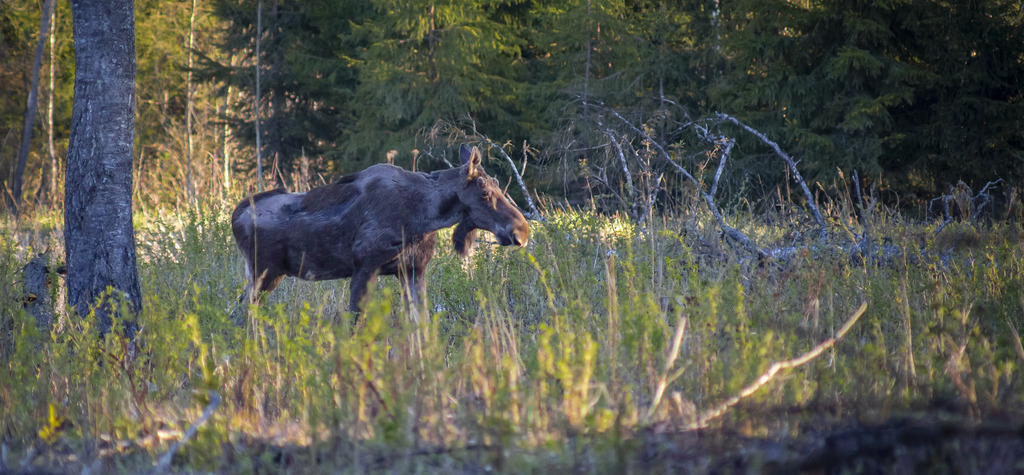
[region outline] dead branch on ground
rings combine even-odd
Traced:
[[[749,133],[757,137],[760,141],[768,146],[781,158],[785,161],[789,168],[794,179],[796,180],[804,194],[809,208],[813,216],[819,227],[819,236],[823,241],[828,237],[826,222],[815,204],[814,197],[798,169],[797,164],[778,144],[771,140],[765,135],[733,117],[723,113],[717,113],[716,115],[720,120],[730,122],[742,128]]]
[[[689,428],[690,430],[707,428],[711,421],[720,417],[743,399],[751,395],[768,383],[781,371],[798,367],[811,361],[828,349],[834,346],[836,342],[843,338],[866,310],[868,302],[864,302],[838,331],[835,336],[821,343],[811,350],[796,358],[775,363],[751,384],[743,388],[739,393],[723,402],[714,408],[701,414]]]
[[[954,221],[950,208],[950,203],[956,203],[961,216],[967,220],[975,219],[984,213],[986,206],[991,206],[992,198],[989,189],[997,186],[1004,180],[999,179],[987,182],[977,194],[973,194],[973,190],[965,183],[961,181],[950,187],[950,193],[930,200],[928,210],[930,214],[936,201],[940,201],[942,205],[943,222],[939,224],[933,234],[938,234],[948,225]]]
[[[729,225],[725,220],[716,203],[714,195],[703,189],[700,182],[696,179],[682,166],[672,159],[668,153],[660,143],[613,109],[600,105],[601,109],[612,115],[639,136],[649,143],[659,154],[667,165],[671,166],[688,181],[694,184],[719,226],[726,235],[738,242],[749,251],[761,257],[766,257],[767,253],[761,249],[748,237],[743,233]],[[708,133],[705,137],[725,144],[722,150],[719,168],[723,168],[728,156],[732,149],[732,140],[726,137],[719,136]],[[698,132],[707,130],[699,127]],[[717,191],[717,186],[712,187]],[[717,180],[713,185],[717,185]]]
[[[210,401],[199,419],[194,422],[188,429],[180,440],[174,443],[167,452],[163,455],[155,466],[152,473],[164,473],[169,469],[173,457],[182,446],[197,433],[198,428],[204,424],[210,418],[221,402],[221,397],[216,391],[208,391]]]
[[[676,372],[670,377],[668,373],[672,370],[679,353],[688,322],[688,317],[684,315],[679,317],[672,343],[656,388],[655,394],[647,413],[646,420],[649,422],[660,403],[667,385],[676,379],[681,375],[681,370]]]

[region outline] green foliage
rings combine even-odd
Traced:
[[[359,23],[370,8],[362,1],[316,1],[312,2],[262,2],[260,41],[260,70],[261,94],[259,106],[264,162],[269,172],[275,160],[279,169],[289,173],[298,169],[301,157],[322,157],[333,161],[346,151],[344,147],[354,117],[351,105],[357,83],[357,71],[350,68],[358,50],[363,48],[358,39],[352,36],[352,25]],[[220,30],[216,45],[204,50],[198,73],[201,79],[217,85],[231,105],[222,112],[236,136],[243,142],[246,151],[254,151],[255,139],[254,109],[256,62],[255,51],[259,2],[253,0],[241,2],[213,1],[212,8]],[[248,153],[241,167],[250,171],[255,166],[254,153]]]
[[[528,148],[527,186],[572,200],[590,200],[599,177],[605,194],[625,184],[608,135],[615,136],[635,169],[645,160],[650,173],[634,169],[635,186],[652,191],[651,179],[665,172],[658,201],[668,203],[688,185],[640,138],[603,108],[613,108],[669,151],[672,160],[699,174],[705,171],[710,144],[691,130],[724,111],[769,136],[795,157],[812,186],[856,169],[889,206],[918,207],[961,180],[976,189],[998,178],[1015,187],[1023,174],[1024,17],[1018,5],[996,0],[937,3],[861,0],[800,1],[767,0],[666,2],[606,0],[429,2],[420,0],[263,2],[262,31],[256,32],[258,0],[217,1],[189,3],[135,2],[137,30],[136,200],[144,204],[194,202],[197,196],[228,196],[247,185],[255,166],[255,119],[259,110],[264,175],[293,189],[303,189],[339,173],[348,173],[388,159],[407,168],[432,169],[443,165],[444,139],[462,140],[461,132],[439,131],[439,121]],[[0,14],[0,78],[8,93],[1,101],[0,181],[8,182],[24,110],[40,7],[37,1],[11,0]],[[54,156],[47,151],[48,117],[36,121],[24,185],[41,203],[60,205],[49,189],[59,192],[60,163],[70,124],[74,60],[69,4],[57,1],[54,65]],[[738,139],[720,188],[720,203],[736,202],[789,184],[786,169],[763,157],[770,151],[750,136],[728,128],[721,133]],[[50,50],[45,53],[38,114],[48,112]],[[260,101],[255,101],[256,37],[260,37]]]
[[[805,179],[826,183],[839,170],[859,170],[862,176],[881,176],[881,181],[904,193],[904,202],[919,203],[960,179],[977,186],[1000,177],[1021,177],[1020,158],[1024,152],[1024,145],[1018,132],[1024,111],[1020,86],[1024,73],[1021,11],[1001,1],[936,3],[845,0],[803,3],[771,0],[751,0],[727,5],[724,12],[727,32],[724,43],[732,59],[728,73],[715,92],[723,108],[736,112],[754,127],[779,140],[784,149],[801,156]]]
[[[0,125],[3,137],[0,141],[0,182],[9,187],[13,174],[25,117],[35,52],[38,43],[41,11],[44,2],[14,0],[5,2],[0,12],[0,82],[5,92],[0,101]],[[70,126],[71,106],[74,72],[74,56],[69,2],[56,1],[56,19],[50,27],[55,34],[53,49],[46,40],[40,71],[40,81],[37,93],[37,117],[34,123],[33,139],[24,179],[26,193],[35,192],[41,181],[49,181],[51,163],[46,144],[47,113],[51,95],[49,78],[51,49],[53,54],[54,76],[53,104],[55,148],[55,155],[62,158]]]
[[[350,152],[357,157],[371,157],[370,162],[378,162],[388,147],[407,153],[415,148],[418,134],[440,120],[456,120],[471,116],[480,119],[486,130],[495,135],[516,134],[516,118],[523,113],[517,101],[521,92],[519,55],[522,43],[511,13],[506,10],[515,2],[496,1],[440,3],[421,1],[373,1],[374,13],[355,28],[353,34],[367,44],[358,61],[359,82],[353,105],[353,115],[357,117]]]
[[[242,282],[241,265],[225,225],[226,209],[215,207],[173,217],[144,217],[138,222],[140,274],[145,300],[132,364],[129,344],[115,332],[97,340],[92,316],[61,315],[52,332],[43,335],[19,306],[17,292],[5,291],[0,399],[0,426],[14,454],[36,445],[33,467],[70,467],[67,455],[99,444],[110,470],[136,472],[147,467],[198,418],[214,390],[224,401],[173,460],[177,469],[231,471],[278,470],[283,456],[302,467],[464,467],[488,465],[510,471],[573,466],[581,460],[630,466],[642,452],[636,435],[654,427],[685,428],[699,415],[748,386],[773,363],[799,356],[831,336],[862,301],[869,309],[845,339],[806,366],[781,373],[711,426],[760,437],[801,439],[804,419],[823,424],[880,420],[937,406],[948,416],[977,422],[1024,412],[1024,389],[1012,326],[1020,330],[1024,259],[1019,248],[1020,225],[1004,223],[985,229],[952,224],[936,238],[928,230],[890,216],[872,227],[901,247],[924,252],[868,265],[856,264],[842,254],[808,252],[787,262],[752,263],[726,250],[723,260],[711,259],[668,218],[641,232],[626,219],[583,212],[550,213],[546,223],[534,223],[530,248],[516,251],[483,242],[467,261],[453,254],[446,231],[431,268],[428,288],[431,311],[414,322],[403,308],[394,278],[379,281],[358,327],[350,327],[345,283],[285,281],[264,306],[233,312]],[[0,261],[6,275],[17,275],[23,256],[5,236]],[[679,323],[688,324],[677,359],[667,360]],[[666,377],[665,396],[652,408],[655,386]],[[434,455],[432,447],[454,451]]]

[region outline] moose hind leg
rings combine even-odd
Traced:
[[[261,305],[265,295],[273,290],[278,286],[284,275],[279,273],[271,273],[271,269],[265,269],[259,274],[250,274],[250,270],[249,268],[245,269],[250,276],[256,276],[249,279],[244,291],[244,297],[249,304],[254,305]]]

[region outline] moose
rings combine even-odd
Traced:
[[[456,254],[468,257],[480,229],[492,232],[502,246],[527,246],[530,230],[526,218],[505,196],[495,179],[487,175],[481,165],[481,151],[476,147],[469,149],[464,143],[460,148],[460,167],[427,173],[410,172],[389,164],[376,164],[354,174],[344,176],[332,184],[301,193],[277,189],[253,195],[239,202],[231,217],[233,235],[246,263],[246,288],[242,298],[255,305],[287,275],[310,281],[351,278],[349,309],[357,320],[370,283],[379,275],[395,275],[399,280],[406,305],[419,305],[424,301],[426,286],[424,270],[433,256],[438,230],[456,225],[452,238]]]

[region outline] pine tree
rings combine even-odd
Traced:
[[[486,0],[473,2],[417,0],[381,0],[373,2],[375,14],[359,25],[355,33],[367,46],[358,59],[360,82],[353,105],[353,112],[358,119],[348,155],[352,160],[381,161],[386,151],[392,149],[400,152],[400,161],[416,146],[416,136],[439,120],[463,120],[472,117],[486,133],[503,137],[514,137],[521,108],[518,97],[521,92],[521,71],[520,53],[523,43],[515,27],[516,11],[514,3],[503,0]]]
[[[344,153],[349,126],[353,121],[349,107],[356,85],[356,71],[350,67],[360,45],[353,43],[349,32],[352,22],[359,22],[367,8],[364,2],[355,0],[339,1],[299,2],[264,1],[263,28],[261,32],[261,139],[268,175],[276,159],[279,177],[288,175],[304,156],[323,157],[330,161]],[[214,13],[225,23],[219,50],[237,52],[237,56],[216,58],[211,55],[201,58],[197,78],[239,92],[225,112],[234,135],[250,150],[255,147],[253,101],[255,90],[254,58],[257,20],[256,1],[233,2],[214,0]],[[244,167],[251,170],[255,164],[248,163]]]
[[[719,85],[717,97],[725,109],[740,116],[756,128],[778,137],[781,144],[801,157],[807,179],[827,182],[839,170],[858,170],[862,176],[878,176],[905,195],[916,192],[921,200],[960,178],[973,182],[1020,175],[1021,129],[1022,40],[1019,11],[1015,16],[1001,1],[937,3],[924,2],[861,0],[832,0],[821,2],[790,2],[782,0],[748,0],[731,4],[725,15],[726,44],[734,66]],[[962,164],[986,162],[985,167]]]

